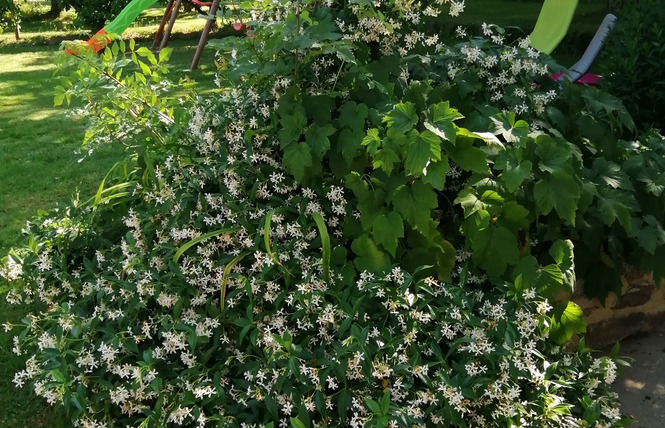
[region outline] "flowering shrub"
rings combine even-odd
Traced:
[[[574,353],[548,340],[553,318],[550,305],[536,296],[535,289],[517,290],[499,286],[487,294],[458,284],[444,284],[430,277],[418,280],[396,267],[382,279],[363,272],[354,284],[326,281],[320,265],[304,271],[295,270],[300,263],[273,264],[267,254],[249,254],[251,269],[217,269],[211,254],[223,247],[223,238],[208,243],[182,263],[189,278],[163,270],[161,277],[171,276],[169,282],[135,281],[117,278],[117,268],[104,259],[113,255],[99,252],[89,271],[85,267],[66,283],[63,293],[77,300],[55,305],[48,313],[33,316],[25,328],[39,325],[43,332],[17,344],[15,351],[31,354],[25,369],[15,375],[17,386],[33,380],[36,392],[52,403],[63,402],[82,415],[78,426],[289,426],[415,426],[443,425],[505,426],[618,426],[622,423],[615,396],[606,389],[616,377],[616,360],[593,357],[582,343]],[[146,270],[140,264],[155,261],[154,253],[139,256],[140,249],[131,244],[124,250],[132,255],[131,269]],[[288,285],[274,279],[278,266],[302,276]],[[139,219],[130,217],[126,222],[132,234],[141,229]],[[43,290],[46,301],[59,300],[58,290]],[[289,252],[274,248],[282,256],[302,257],[299,249]],[[219,283],[227,301],[219,304]],[[275,229],[291,225],[284,218]],[[286,235],[282,241],[301,241]],[[199,269],[209,263],[211,270]]]
[[[528,80],[546,69],[528,46],[514,49],[483,41],[448,48],[419,28],[445,10],[458,15],[464,2],[443,1],[415,6],[410,2],[355,3],[345,9],[333,3],[255,3],[245,12],[254,36],[221,41],[217,97],[174,99],[164,79],[168,50],[156,57],[149,50],[119,41],[99,56],[80,53],[77,69],[56,88],[56,104],[83,97],[92,122],[85,142],[91,145],[117,141],[129,147],[128,159],[114,168],[91,200],[33,221],[29,246],[10,252],[0,272],[7,280],[9,302],[42,301],[44,312],[30,314],[23,325],[6,325],[15,335],[15,352],[28,356],[26,368],[15,375],[17,386],[29,384],[52,404],[61,404],[78,427],[132,426],[426,426],[616,426],[626,423],[608,386],[615,379],[616,358],[593,358],[583,344],[571,350],[562,345],[585,330],[581,310],[565,299],[575,285],[574,249],[584,222],[630,231],[634,224],[657,229],[663,219],[631,216],[629,187],[637,173],[635,159],[660,169],[657,140],[623,145],[617,152],[584,138],[579,128],[568,129],[566,118],[589,117],[597,127],[628,128],[629,118],[601,92],[582,92],[564,102]],[[656,255],[665,245],[657,236],[646,249]],[[648,193],[659,190],[642,182],[632,188]],[[588,156],[592,147],[601,160]]]

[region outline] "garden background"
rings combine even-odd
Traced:
[[[0,251],[4,253],[21,242],[20,232],[27,220],[40,210],[52,210],[54,206],[64,206],[75,197],[83,201],[95,196],[100,182],[112,165],[123,157],[123,148],[113,146],[96,148],[90,156],[79,150],[88,125],[82,118],[71,114],[72,110],[53,106],[55,81],[53,59],[60,41],[87,37],[89,30],[79,25],[74,10],[62,11],[55,18],[50,15],[51,3],[44,1],[17,2],[21,10],[21,32],[19,41],[10,30],[0,35],[0,150],[3,162],[0,180]],[[24,359],[13,354],[10,335],[2,335],[0,340],[0,423],[4,426],[71,426],[55,417],[52,411],[25,389],[18,392],[13,385],[14,374],[25,364]],[[204,96],[219,92],[213,81],[216,68],[213,49],[207,49],[200,70],[194,72],[187,70],[204,21],[191,12],[180,17],[174,31],[173,50],[169,64],[171,78],[197,81],[196,85],[179,88],[175,96],[190,97],[195,92]],[[453,43],[456,25],[465,25],[471,33],[481,31],[482,23],[489,22],[506,27],[519,27],[527,35],[540,11],[540,2],[530,1],[470,1],[460,19],[442,18],[440,25],[443,38]],[[581,1],[567,37],[552,57],[562,64],[571,64],[580,55],[608,8],[606,1]],[[155,6],[142,15],[122,37],[136,39],[139,46],[149,45],[164,9]],[[27,312],[25,307],[11,307],[2,301],[0,308],[2,322],[16,323]],[[227,35],[229,22],[221,22],[220,33],[211,37]],[[74,100],[73,109],[85,106]]]

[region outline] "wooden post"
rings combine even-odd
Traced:
[[[172,14],[167,28],[165,32],[161,43],[158,50],[160,50],[167,46],[168,44],[172,29],[177,18],[182,0],[176,0]]]
[[[202,32],[200,40],[191,65],[190,69],[193,70],[197,69],[204,48],[207,40],[208,35],[211,29],[213,24],[216,20],[216,13],[219,6],[221,0],[213,0],[209,13],[214,18],[209,18],[206,23]]]
[[[151,50],[156,50],[159,46],[161,42],[161,37],[163,33],[165,27],[173,10],[175,0],[169,0],[166,7],[165,12],[159,27],[155,36],[154,42]]]

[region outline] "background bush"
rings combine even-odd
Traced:
[[[60,0],[59,5],[63,8],[71,7],[75,9],[79,20],[83,26],[93,32],[96,32],[105,26],[106,21],[112,20],[131,0]]]
[[[665,9],[661,0],[624,0],[618,15],[618,20],[615,28],[608,38],[600,60],[603,77],[602,85],[609,92],[620,98],[633,116],[637,124],[643,127],[653,126],[662,129],[665,124],[665,62]]]
[[[9,28],[13,29],[20,24],[20,10],[17,4],[15,4],[14,0],[0,0],[0,33],[4,30]]]

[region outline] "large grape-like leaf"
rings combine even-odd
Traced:
[[[398,243],[398,239],[404,237],[404,227],[402,218],[397,212],[388,212],[390,213],[378,215],[374,220],[372,228],[372,236],[376,242],[382,245],[394,257]]]
[[[289,172],[295,177],[297,181],[301,181],[304,177],[305,168],[312,165],[312,158],[309,146],[305,143],[296,143],[294,142],[287,146],[284,151],[283,162]]]
[[[329,137],[335,133],[335,129],[330,123],[324,126],[320,126],[315,123],[309,127],[305,134],[306,140],[312,152],[320,159],[322,158],[325,153],[330,149],[330,142]]]
[[[445,186],[446,176],[447,173],[450,169],[447,156],[442,156],[441,160],[434,162],[430,162],[427,166],[425,170],[425,174],[422,178],[423,181],[431,185],[438,190],[443,190]]]
[[[432,186],[417,179],[411,186],[405,185],[400,186],[393,197],[392,203],[395,208],[407,221],[414,229],[424,231],[428,230],[428,224],[431,218],[431,210],[437,206],[437,197]]]
[[[640,209],[634,198],[630,193],[619,190],[600,189],[598,201],[598,208],[601,218],[605,224],[610,226],[617,220],[629,233],[632,229],[631,215]]]
[[[363,234],[352,242],[351,249],[357,256],[354,262],[355,265],[359,271],[382,272],[386,270],[389,265],[389,261],[387,256],[367,234]]]
[[[554,316],[552,328],[550,330],[549,338],[560,344],[567,342],[575,334],[581,334],[586,332],[586,324],[582,309],[573,302],[569,302],[558,320]]]
[[[575,224],[575,215],[581,191],[581,187],[574,179],[571,175],[557,170],[546,179],[542,179],[534,186],[534,195],[538,209],[546,215],[554,208],[560,217],[573,225]]]
[[[563,282],[569,292],[573,292],[576,286],[576,282],[574,258],[574,249],[572,241],[568,240],[556,240],[550,248],[549,253],[557,264],[562,274]]]
[[[423,171],[430,159],[439,160],[441,157],[440,138],[435,134],[427,130],[419,134],[415,131],[411,142],[407,148],[405,167],[406,172],[417,177],[423,174]]]
[[[519,259],[519,254],[517,241],[515,235],[505,228],[491,226],[478,232],[472,241],[473,257],[474,262],[484,269],[489,276],[499,276],[503,274],[508,266],[517,264]]]
[[[505,184],[506,188],[509,192],[513,192],[519,188],[523,181],[530,177],[532,169],[532,165],[531,161],[522,159],[521,149],[517,148],[510,148],[498,154],[495,164],[495,169],[502,170],[504,171],[499,176]]]
[[[535,142],[537,146],[536,151],[537,154],[541,160],[538,165],[540,170],[552,173],[565,169],[570,166],[570,159],[572,156],[572,151],[569,146],[563,144],[559,144],[551,137],[547,135],[541,135],[536,138]]]
[[[390,127],[396,128],[405,133],[411,130],[418,121],[418,116],[414,105],[410,102],[397,104],[391,112],[387,114],[383,121]]]
[[[506,115],[502,114],[498,114],[490,118],[494,126],[494,132],[503,136],[506,141],[514,143],[520,142],[526,138],[529,132],[529,126],[525,121],[521,120],[515,121],[515,114],[511,112]]]

